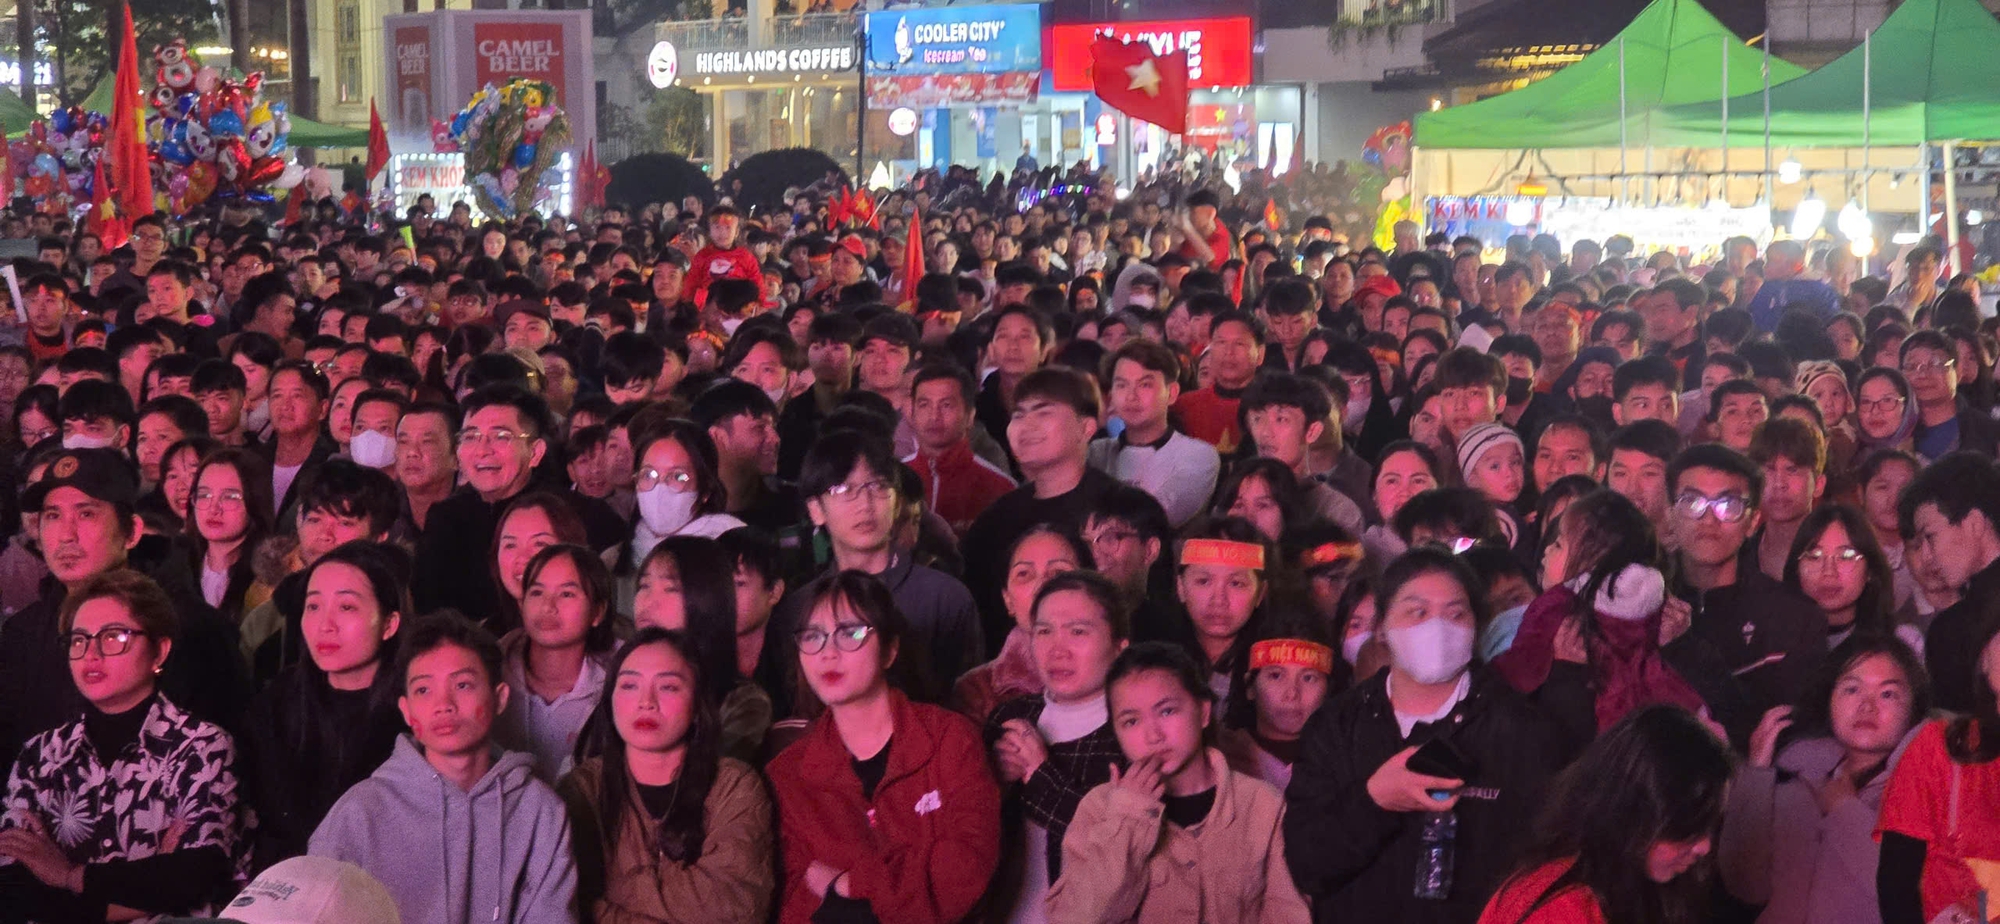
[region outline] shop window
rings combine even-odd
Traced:
[[[337,42],[346,45],[358,44],[360,40],[359,33],[360,12],[358,3],[341,3],[337,9]]]
[[[337,69],[338,101],[342,103],[360,102],[361,59],[358,53],[342,52],[337,58]]]

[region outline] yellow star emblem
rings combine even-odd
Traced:
[[[1153,59],[1149,57],[1138,64],[1125,68],[1130,80],[1129,89],[1141,90],[1149,96],[1158,96],[1161,77],[1155,66]]]

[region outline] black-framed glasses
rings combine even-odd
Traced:
[[[866,624],[852,623],[837,625],[831,633],[816,627],[809,627],[795,632],[795,641],[801,653],[808,655],[817,654],[824,650],[830,639],[838,651],[853,652],[861,650],[865,645],[869,636],[874,632],[874,627]]]
[[[1742,521],[1750,512],[1751,506],[1747,498],[1736,494],[1726,494],[1713,498],[1694,492],[1686,492],[1676,498],[1674,508],[1679,515],[1688,520],[1699,520],[1705,513],[1712,513],[1717,521],[1731,524]]]
[[[116,626],[103,629],[94,635],[81,632],[70,632],[65,641],[69,661],[81,660],[85,657],[92,642],[95,642],[101,655],[105,657],[119,656],[130,650],[134,639],[147,634],[139,630],[127,627]]]

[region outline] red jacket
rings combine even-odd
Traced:
[[[973,452],[969,441],[963,441],[938,456],[928,455],[922,450],[902,460],[919,474],[928,506],[951,526],[954,532],[962,536],[976,518],[997,500],[1018,486],[1010,476]]]
[[[753,253],[746,247],[740,246],[726,250],[710,245],[704,247],[693,256],[686,274],[685,289],[688,298],[698,306],[705,306],[708,287],[715,279],[734,278],[762,283],[762,271]]]
[[[852,759],[829,714],[820,715],[802,737],[774,759],[767,769],[777,802],[782,869],[781,923],[807,924],[823,899],[806,888],[804,873],[815,859],[847,871],[851,896],[869,901],[878,920],[900,924],[943,924],[960,921],[974,910],[997,866],[1000,843],[1000,792],[988,766],[978,730],[965,718],[940,707],[911,703],[904,695],[892,691],[894,723],[886,772],[871,801],[864,799]]]

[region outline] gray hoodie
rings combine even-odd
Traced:
[[[386,763],[340,798],[310,839],[309,854],[351,861],[382,881],[394,898],[405,924],[573,924],[576,877],[566,811],[557,794],[534,776],[529,755],[501,750],[490,770],[467,793],[434,771],[410,737],[403,735]]]

